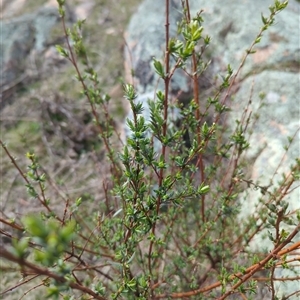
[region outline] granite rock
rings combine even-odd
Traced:
[[[47,57],[47,63],[45,57],[49,54],[48,50],[52,47],[51,36],[52,30],[60,21],[57,8],[53,6],[42,6],[33,13],[24,14],[16,17],[11,17],[6,19],[0,20],[1,32],[0,46],[1,74],[1,94],[0,109],[10,101],[12,95],[19,87],[31,81],[35,77],[39,79],[41,73],[45,73],[49,70],[43,67],[45,62],[49,67],[49,57]],[[9,15],[8,13],[4,15]]]
[[[261,43],[256,45],[256,53],[249,56],[240,74],[236,91],[233,95],[232,113],[228,125],[233,130],[236,118],[238,120],[251,97],[252,103],[250,109],[254,112],[258,111],[260,117],[254,126],[247,158],[249,160],[250,174],[253,181],[258,181],[263,185],[268,185],[271,176],[276,183],[280,178],[282,172],[288,172],[290,167],[300,155],[299,128],[300,110],[300,44],[299,25],[300,5],[299,1],[291,0],[287,8],[275,16],[275,23],[264,33]],[[221,5],[219,0],[190,0],[190,6],[192,17],[203,8],[204,28],[204,35],[211,35],[210,53],[214,59],[212,71],[221,73],[229,63],[236,71],[247,50],[251,45],[262,26],[261,13],[268,17],[268,7],[273,4],[273,1],[247,0],[234,3],[230,0],[224,0]],[[141,95],[139,99],[143,101],[143,93],[154,93],[157,88],[162,88],[157,82],[157,76],[153,69],[151,59],[154,55],[158,59],[162,59],[164,51],[164,3],[161,1],[145,0],[132,18],[125,36],[127,43],[125,54],[125,67],[129,75],[132,68],[135,76],[133,79],[138,91]],[[259,192],[248,188],[241,197],[242,205],[241,219],[249,216],[254,210],[259,198]],[[187,78],[179,72],[173,81],[175,92],[179,90],[189,93],[189,83]],[[170,36],[176,36],[175,24],[181,17],[176,2],[171,0],[171,19]],[[289,196],[290,210],[300,210],[300,189],[295,189]],[[267,240],[263,240],[260,235],[252,244],[253,249],[264,247],[271,249],[273,245]],[[285,291],[294,291],[299,282],[292,281],[283,286],[279,284],[278,289],[283,296]],[[283,148],[287,143],[289,137],[294,136],[294,141],[285,155]],[[261,93],[265,94],[265,105],[260,107]],[[277,170],[278,164],[283,161]],[[133,80],[128,76],[127,80]]]

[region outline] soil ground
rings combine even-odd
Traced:
[[[54,66],[38,80],[34,80],[24,86],[9,99],[10,104],[5,106],[0,112],[1,132],[1,140],[5,142],[12,156],[16,158],[18,164],[23,172],[27,171],[26,167],[30,163],[24,154],[30,151],[35,152],[43,171],[47,174],[46,194],[51,200],[51,207],[59,213],[63,213],[63,209],[66,205],[62,198],[68,198],[72,204],[80,196],[86,204],[86,210],[90,211],[103,202],[102,182],[107,173],[103,162],[105,158],[102,149],[102,145],[94,130],[87,102],[80,94],[80,85],[76,82],[74,68],[66,61],[60,61],[59,66]],[[111,95],[112,111],[117,124],[123,121],[124,115],[121,82],[124,76],[123,63],[123,51],[124,43],[123,34],[130,17],[136,9],[140,0],[104,0],[84,1],[72,0],[67,2],[71,9],[76,9],[79,15],[88,14],[83,32],[84,40],[88,49],[90,61],[97,71],[103,92]],[[36,199],[32,199],[26,191],[23,180],[1,148],[0,153],[0,171],[1,183],[0,187],[1,203],[0,212],[1,218],[14,220],[18,223],[25,214],[41,212],[43,209]],[[0,275],[1,279],[0,289],[1,293],[11,288],[11,292],[1,295],[0,299],[45,299],[44,294],[37,286],[41,283],[41,279],[36,279],[23,286],[23,283],[30,277],[22,278],[20,270],[9,265],[6,261],[1,261]],[[3,16],[13,17],[21,14],[35,11],[48,1],[27,1],[25,6],[22,0],[8,1],[3,1]],[[62,27],[58,26],[53,33],[55,37],[62,36]],[[1,225],[2,230],[6,229]]]

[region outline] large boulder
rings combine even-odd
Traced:
[[[250,109],[254,112],[259,114],[259,119],[254,126],[250,141],[250,148],[248,152],[248,158],[251,162],[251,177],[254,182],[259,182],[261,186],[269,186],[271,177],[273,185],[280,180],[283,172],[288,173],[290,166],[295,163],[295,159],[299,157],[299,135],[300,103],[299,99],[300,91],[299,73],[300,69],[300,48],[299,19],[300,3],[296,1],[290,1],[289,6],[275,17],[275,23],[264,34],[261,42],[255,48],[256,52],[248,57],[240,75],[238,90],[234,96],[235,100],[232,104],[232,111],[228,126],[235,127],[235,119],[239,119],[250,98],[252,102]],[[229,64],[236,70],[249,47],[262,27],[261,12],[267,17],[269,13],[268,7],[274,2],[270,0],[261,5],[261,1],[245,1],[233,4],[229,1],[223,1],[221,8],[218,0],[200,2],[204,10],[205,26],[205,33],[212,36],[213,55],[219,57],[223,65]],[[248,197],[243,197],[243,204],[242,217],[253,213],[260,197],[259,192],[249,188],[245,193]],[[289,210],[300,210],[299,189],[295,189],[289,196]],[[288,137],[294,137],[294,141],[286,154],[283,147],[288,144]],[[195,1],[191,3],[192,13],[195,14],[199,8]],[[261,236],[255,242],[253,247],[258,247],[262,245]],[[270,249],[274,246],[265,242],[263,244]],[[261,94],[266,95],[261,106]],[[283,162],[278,169],[279,162]]]
[[[57,7],[53,6],[43,6],[34,12],[15,17],[9,17],[9,11],[5,10],[5,14],[8,18],[0,21],[1,30],[0,49],[0,55],[2,74],[0,90],[1,88],[0,111],[4,105],[11,101],[13,93],[22,85],[26,84],[34,78],[39,79],[41,75],[46,73],[50,69],[44,68],[47,63],[48,65],[51,58],[60,60],[59,56],[54,54],[49,58],[49,54],[48,50],[52,47],[54,43],[50,41],[52,36],[52,29],[60,22]]]
[[[255,157],[257,165],[253,171],[256,178],[260,175],[265,175],[266,167],[260,163],[262,157],[274,157],[273,152],[276,151],[279,156],[275,159],[268,160],[268,174],[271,174],[280,155],[280,150],[287,140],[287,136],[293,136],[299,125],[299,79],[300,57],[299,14],[300,4],[295,0],[290,2],[287,8],[276,16],[275,24],[268,29],[264,34],[261,42],[255,48],[257,53],[249,55],[239,77],[237,91],[233,105],[232,120],[238,119],[252,94],[253,111],[260,105],[260,93],[266,94],[265,107],[260,108],[260,120],[255,128],[250,144],[254,144],[249,151],[249,157]],[[236,72],[243,57],[262,27],[261,13],[268,17],[269,11],[268,7],[274,2],[269,0],[261,4],[260,0],[253,1],[247,0],[233,4],[230,0],[223,1],[221,6],[218,0],[199,1],[190,1],[191,15],[195,16],[200,9],[204,9],[204,34],[212,37],[210,47],[211,54],[214,58],[214,70],[223,70],[229,63]],[[125,48],[125,65],[128,82],[133,71],[133,79],[139,93],[149,95],[162,86],[157,84],[158,77],[154,71],[152,57],[163,59],[165,43],[164,27],[165,23],[165,5],[160,1],[145,0],[131,19],[125,35],[127,44]],[[181,17],[179,3],[171,0],[170,36],[176,36],[176,23]],[[173,89],[188,92],[189,88],[188,78],[179,73],[174,78]],[[291,147],[286,159],[287,166],[299,155],[299,146],[296,141]],[[251,141],[257,141],[260,136],[261,143],[267,144],[257,157],[257,145]],[[291,204],[295,207],[300,207],[296,198]],[[254,91],[250,96],[253,85]]]
[[[250,98],[252,102],[251,108],[254,112],[258,111],[260,118],[253,128],[248,155],[249,165],[252,181],[259,181],[262,186],[269,186],[271,177],[275,184],[280,178],[282,172],[288,172],[291,165],[299,155],[299,133],[300,105],[299,101],[300,89],[299,75],[300,67],[300,49],[299,20],[300,5],[299,1],[291,0],[287,8],[275,17],[275,22],[264,34],[261,42],[255,46],[256,52],[248,57],[240,75],[235,91],[231,117],[228,124],[232,129],[236,125],[234,120],[239,119]],[[201,1],[191,0],[190,5],[192,17],[203,8],[204,28],[204,34],[211,36],[210,52],[213,58],[213,71],[221,72],[229,63],[236,72],[243,57],[262,27],[261,12],[266,16],[270,15],[268,7],[275,2],[268,0],[263,2],[259,0],[232,1],[206,0]],[[163,1],[145,0],[132,18],[125,36],[127,44],[125,51],[125,67],[129,76],[132,68],[134,75],[133,79],[139,93],[144,94],[154,93],[157,88],[157,77],[152,66],[151,58],[163,59],[164,47],[164,38],[165,10]],[[242,207],[241,218],[245,218],[254,211],[261,195],[259,191],[254,191],[250,188],[245,191],[245,195],[241,197]],[[178,1],[171,1],[171,21],[170,36],[176,36],[176,23],[181,17],[178,7]],[[173,87],[188,94],[189,83],[187,78],[180,73],[174,78]],[[290,211],[300,210],[299,189],[295,189],[289,196]],[[267,240],[262,241],[262,235],[252,243],[253,249],[264,247],[270,250],[274,246]],[[286,285],[287,290],[292,291],[299,285],[298,281],[291,282]],[[293,135],[295,139],[286,154],[283,148]],[[262,94],[265,95],[264,106],[260,106]],[[146,99],[142,94],[140,100]],[[278,168],[278,164],[283,161]]]

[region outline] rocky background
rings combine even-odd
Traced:
[[[300,5],[298,1],[290,1],[289,5],[286,10],[277,15],[275,23],[264,35],[261,42],[256,49],[256,53],[250,56],[243,68],[236,88],[237,92],[233,96],[234,100],[232,106],[233,126],[235,120],[238,119],[250,98],[252,98],[252,110],[256,111],[261,103],[261,95],[265,94],[264,107],[260,107],[258,112],[260,116],[250,143],[254,145],[249,152],[249,157],[255,159],[253,171],[254,179],[261,178],[275,171],[283,153],[282,146],[286,144],[288,136],[297,138],[284,161],[287,168],[282,168],[281,171],[287,171],[290,164],[299,154],[299,124],[300,84],[299,80],[300,64],[300,50],[299,21]],[[218,0],[201,1],[201,7],[204,11],[204,34],[212,37],[209,51],[213,59],[213,69],[223,73],[229,63],[236,71],[245,53],[257,35],[261,26],[261,12],[268,16],[268,7],[274,2],[269,0],[262,5],[261,1],[246,1],[232,5],[230,0],[224,1],[221,8]],[[163,53],[164,24],[161,3],[145,0],[129,23],[126,39],[130,50],[125,49],[125,56],[129,62],[129,52],[132,58],[132,65],[135,72],[134,81],[141,95],[155,91],[157,87],[157,77],[152,67],[151,57],[162,57]],[[171,34],[175,35],[176,26],[172,26],[180,18],[177,1],[172,1]],[[178,76],[175,79],[175,92],[179,90],[189,92],[189,85],[186,77]],[[193,16],[199,11],[199,1],[191,1],[190,5]],[[294,208],[299,207],[295,198]],[[209,72],[207,81],[212,79]],[[205,93],[205,84],[201,90]]]
[[[74,79],[74,72],[70,65],[56,53],[55,46],[64,42],[60,20],[57,12],[56,1],[2,0],[0,54],[1,62],[1,92],[0,107],[1,139],[5,141],[14,156],[18,157],[21,167],[26,168],[25,152],[32,149],[39,155],[50,179],[71,198],[82,197],[88,203],[102,198],[98,177],[106,175],[102,163],[101,143],[94,140],[95,132],[87,106],[79,94],[80,88]],[[251,147],[247,158],[251,161],[252,178],[267,186],[270,175],[274,173],[273,182],[277,181],[299,155],[300,59],[300,42],[299,25],[300,1],[291,0],[287,9],[276,17],[276,22],[265,34],[254,55],[250,56],[242,72],[232,106],[232,120],[239,119],[248,100],[252,98],[252,109],[255,113],[259,106],[260,119],[256,124],[250,141]],[[71,25],[77,19],[88,19],[83,33],[89,48],[90,59],[98,72],[105,92],[109,93],[113,99],[112,111],[121,125],[124,119],[124,109],[120,78],[135,82],[143,100],[156,89],[157,79],[151,65],[152,56],[159,58],[163,56],[164,18],[162,1],[145,0],[141,3],[137,0],[107,1],[99,0],[68,1],[67,20]],[[223,72],[227,65],[237,68],[245,52],[257,34],[261,25],[261,12],[268,14],[268,7],[273,1],[248,0],[234,2],[230,1],[206,0],[200,1],[190,0],[192,14],[204,8],[204,34],[211,35],[210,55],[214,58],[211,68],[203,79],[201,89],[203,93],[211,87],[214,72]],[[38,210],[39,204],[28,199],[20,177],[4,156],[1,148],[1,215],[17,218],[25,212]],[[245,215],[253,211],[259,195],[257,191],[247,190],[241,199],[245,208]],[[173,79],[174,94],[181,90],[186,97],[190,92],[188,79],[179,74]],[[290,197],[291,210],[300,209],[298,188]],[[172,20],[179,20],[178,1],[172,1]],[[288,136],[294,136],[295,140],[285,156],[283,146],[287,144]],[[260,107],[260,94],[265,94],[264,106]],[[135,78],[129,76],[131,69],[135,69]],[[175,35],[176,28],[172,25],[171,34]],[[277,171],[277,166],[283,158],[281,166]],[[255,248],[262,242],[258,239]],[[10,282],[8,277],[3,283]],[[98,171],[96,175],[94,165]]]
[[[91,151],[94,147],[101,146],[95,137],[95,129],[92,123],[92,118],[87,105],[80,93],[80,85],[76,82],[73,67],[64,59],[59,56],[55,48],[56,44],[64,45],[64,39],[61,21],[57,11],[57,5],[55,0],[48,1],[44,0],[36,1],[9,0],[2,2],[0,51],[1,63],[1,94],[0,111],[1,133],[2,138],[15,156],[20,158],[19,162],[24,168],[27,163],[24,158],[24,154],[30,150],[36,151],[37,155],[42,157],[44,167],[52,174],[61,178],[64,183],[66,178],[74,183],[78,180],[78,174],[73,170],[69,170],[71,166],[80,169],[81,163],[85,164],[91,157]],[[90,62],[98,72],[103,92],[110,94],[112,98],[112,110],[119,120],[123,120],[124,116],[121,85],[120,81],[124,73],[123,49],[124,45],[124,30],[130,17],[136,9],[139,0],[121,1],[68,1],[66,18],[69,26],[78,19],[86,19],[83,35],[88,51]],[[13,184],[15,188],[21,181],[7,160],[3,160],[1,164],[3,183],[2,188],[12,184],[10,178],[16,178]],[[80,189],[83,193],[98,185],[92,179],[96,175],[91,171],[89,175],[85,172],[83,177],[82,184],[76,184],[76,189]],[[1,194],[5,204],[14,199],[20,199],[24,191],[16,189],[16,193],[12,190],[8,193],[6,187]],[[97,162],[100,157],[93,157]],[[3,153],[1,148],[1,158]]]
[[[64,40],[61,21],[58,14],[56,0],[1,0],[0,41],[1,80],[0,85],[0,112],[1,140],[5,141],[10,152],[17,160],[22,170],[26,173],[29,162],[25,156],[27,150],[35,152],[50,182],[47,186],[47,193],[55,209],[61,214],[64,204],[61,197],[75,199],[82,197],[87,211],[93,210],[94,207],[103,201],[103,188],[100,178],[105,178],[107,173],[103,161],[102,143],[98,140],[86,100],[80,94],[81,87],[76,81],[73,66],[58,55],[55,48],[56,44],[64,45]],[[123,56],[124,40],[124,32],[130,17],[136,10],[140,0],[67,0],[67,21],[69,26],[78,19],[86,19],[83,34],[88,51],[90,61],[98,72],[103,92],[112,95],[112,111],[121,124],[124,117],[122,91],[120,79],[124,77],[124,60]],[[28,196],[23,180],[0,148],[0,218],[19,220],[27,212],[37,212],[41,210],[40,204]],[[1,292],[19,283],[22,276],[18,270],[14,272],[1,261],[0,276],[0,288]],[[22,297],[29,299],[44,299],[44,295],[40,295],[40,290],[36,289],[24,296],[27,290],[39,283],[35,281],[25,287],[14,289],[0,298],[12,300]],[[2,268],[8,268],[11,272],[2,273]],[[2,243],[7,241],[0,239],[0,249]]]
[[[267,186],[271,183],[276,184],[281,178],[283,171],[288,173],[291,165],[295,163],[295,159],[300,157],[300,44],[299,20],[300,13],[300,2],[291,0],[286,10],[277,15],[275,23],[264,35],[261,42],[257,45],[255,54],[249,56],[240,74],[231,106],[232,112],[226,124],[233,129],[235,125],[235,120],[239,120],[250,98],[252,103],[249,109],[258,114],[260,118],[253,128],[253,133],[250,139],[250,148],[247,155],[250,177],[263,186]],[[233,3],[229,0],[222,1],[222,6],[218,0],[205,0],[201,1],[190,1],[191,15],[196,15],[200,8],[204,10],[204,35],[209,35],[212,39],[209,49],[210,56],[213,57],[212,65],[199,87],[203,96],[210,87],[209,82],[212,78],[212,74],[225,72],[226,67],[229,63],[235,71],[238,68],[241,60],[262,26],[261,12],[268,17],[268,8],[274,1],[246,0]],[[151,57],[163,57],[164,37],[162,7],[160,1],[145,0],[131,19],[126,37],[129,47],[129,51],[125,51],[125,57],[132,57],[132,64],[136,74],[134,81],[141,94],[139,101],[144,101],[152,90],[152,98],[157,87],[157,77],[151,65]],[[253,213],[260,197],[260,191],[256,191],[251,188],[245,191],[241,198],[243,208],[241,218]],[[174,94],[179,90],[188,92],[189,86],[187,78],[179,75],[173,79]],[[289,196],[290,211],[300,210],[300,191],[295,184],[295,189]],[[174,20],[180,20],[177,1],[171,1],[172,8],[170,35],[175,35],[176,29]],[[253,243],[253,248],[259,249],[266,248],[271,250],[273,245],[260,234]],[[299,286],[299,280],[280,286],[281,292],[296,291]],[[294,141],[286,154],[284,147],[288,144],[288,137],[293,137]],[[161,33],[160,41],[157,32]]]

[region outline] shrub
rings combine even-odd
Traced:
[[[47,297],[69,299],[168,299],[173,298],[190,299],[262,299],[264,293],[273,299],[278,299],[275,280],[289,281],[294,279],[283,277],[279,279],[275,276],[277,268],[285,268],[296,271],[294,255],[300,244],[295,238],[299,231],[300,212],[289,212],[287,198],[300,174],[300,161],[296,160],[289,173],[284,175],[281,182],[265,188],[247,177],[248,160],[245,154],[250,145],[248,141],[255,119],[250,109],[250,100],[235,128],[227,128],[225,119],[230,117],[230,108],[227,104],[234,84],[247,57],[253,53],[263,34],[274,22],[275,15],[285,8],[288,3],[276,1],[270,8],[270,15],[262,18],[263,25],[236,72],[228,64],[227,73],[222,75],[222,80],[208,99],[202,99],[199,89],[199,79],[209,64],[204,55],[211,38],[202,34],[204,21],[201,12],[196,16],[190,16],[188,0],[182,2],[183,18],[178,28],[178,37],[169,37],[169,1],[166,0],[166,36],[165,57],[153,59],[153,66],[163,85],[164,89],[154,91],[156,99],[150,99],[147,105],[139,101],[135,86],[124,82],[124,99],[130,104],[131,118],[126,120],[129,133],[125,136],[114,126],[113,115],[109,112],[110,96],[104,94],[96,72],[89,63],[81,32],[84,21],[79,21],[71,28],[66,28],[65,21],[64,0],[58,0],[67,47],[57,46],[57,50],[74,66],[77,79],[82,86],[82,93],[86,98],[106,154],[105,160],[101,162],[109,174],[108,179],[99,178],[103,186],[103,203],[92,203],[92,213],[85,206],[87,202],[82,198],[74,199],[62,198],[63,211],[56,211],[52,206],[53,199],[47,196],[52,187],[35,154],[28,151],[27,156],[29,161],[28,172],[24,173],[3,141],[1,144],[8,158],[24,179],[29,196],[38,199],[42,208],[40,215],[27,214],[20,222],[1,217],[1,222],[8,229],[0,231],[2,236],[11,239],[11,247],[2,247],[1,256],[12,263],[20,266],[21,273],[28,282],[38,277],[43,279],[34,288],[45,286]],[[171,101],[170,89],[172,76],[181,69],[191,79],[193,94],[189,102]],[[239,214],[242,208],[241,193],[248,187],[259,189],[261,196],[257,211],[246,219],[240,220]],[[256,252],[251,247],[252,240],[266,230],[273,246],[273,250]],[[297,294],[299,290],[285,297],[286,300]],[[262,281],[268,287],[264,291]],[[93,199],[91,195],[85,197]]]

